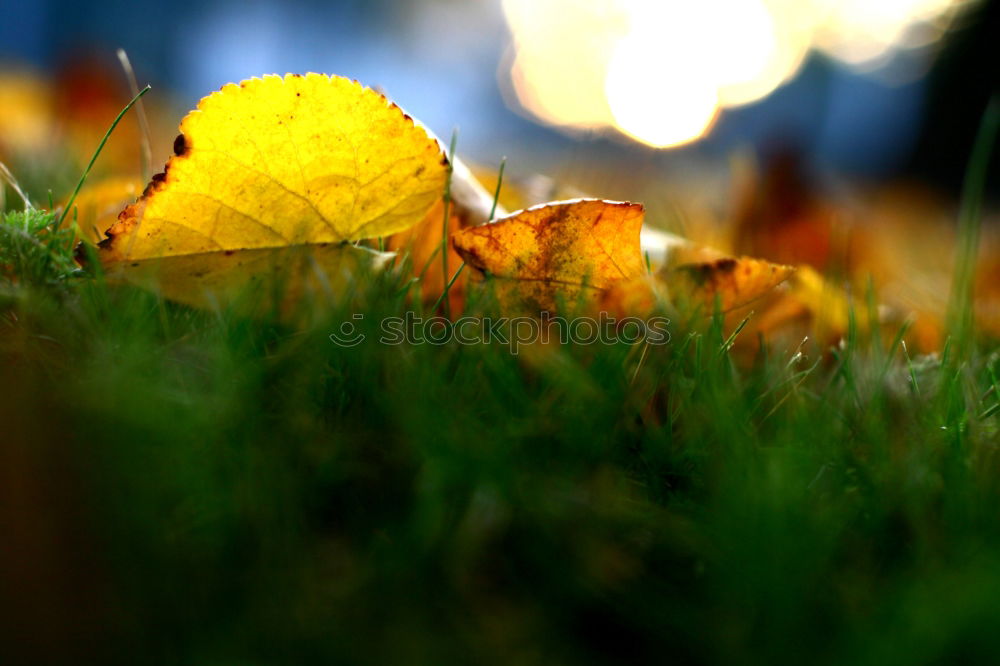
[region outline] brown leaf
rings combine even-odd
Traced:
[[[452,235],[452,244],[468,265],[484,274],[499,279],[501,291],[520,306],[532,310],[555,310],[560,301],[572,302],[581,296],[595,296],[598,291],[642,275],[645,270],[640,250],[639,235],[644,212],[641,204],[590,199],[551,203],[525,210],[491,224],[458,231]]]
[[[709,261],[682,265],[675,268],[666,267],[656,273],[616,285],[605,293],[601,302],[604,310],[624,316],[648,312],[659,304],[667,304],[684,312],[699,311],[707,316],[713,314],[717,301],[722,312],[728,312],[748,304],[769,293],[794,272],[795,268],[748,257],[727,257]]]

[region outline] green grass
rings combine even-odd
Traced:
[[[836,354],[771,349],[749,364],[735,364],[719,322],[699,331],[674,328],[672,344],[641,349],[627,346],[561,346],[534,363],[500,345],[380,345],[377,321],[406,310],[404,278],[391,274],[361,279],[304,331],[226,311],[197,311],[63,268],[60,251],[43,252],[48,235],[39,212],[4,217],[2,250],[6,269],[0,316],[0,386],[7,538],[23,545],[3,555],[2,587],[24,595],[19,612],[4,619],[5,645],[53,659],[180,663],[619,663],[623,661],[717,663],[935,663],[991,659],[1000,647],[1000,468],[996,381],[999,358],[980,345],[962,362],[906,357],[899,344],[872,341],[859,332]],[[348,350],[327,338],[363,306],[368,341]],[[28,250],[44,268],[12,263],[24,224],[38,232]]]
[[[51,213],[28,209],[0,219],[0,596],[0,662],[153,663],[568,664],[572,663],[929,664],[993,661],[1000,650],[1000,358],[995,341],[978,338],[964,314],[953,325],[961,341],[936,357],[910,357],[898,336],[852,329],[841,347],[761,348],[755,358],[737,360],[732,346],[742,327],[726,331],[719,318],[694,326],[675,321],[669,345],[552,345],[544,355],[511,354],[506,344],[380,345],[379,320],[413,309],[406,272],[364,273],[334,298],[307,303],[308,323],[297,326],[231,309],[195,310],[133,287],[108,286],[99,270],[81,271],[72,260],[72,232]],[[358,323],[368,339],[354,348],[340,347],[328,338],[345,322]],[[495,312],[489,293],[470,306],[473,313]],[[979,224],[965,209],[966,247]]]
[[[73,229],[58,229],[58,220],[53,214],[35,209],[28,209],[22,212],[0,212],[0,286],[9,298],[19,294],[16,285],[38,287],[48,285],[65,284],[67,280],[80,273],[72,254],[75,238]]]

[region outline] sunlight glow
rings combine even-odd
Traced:
[[[823,0],[817,3],[824,19],[816,35],[816,43],[819,48],[848,64],[864,69],[870,69],[880,64],[896,49],[921,46],[940,37],[953,14],[956,3],[950,0]]]
[[[898,49],[918,48],[935,42],[944,33],[962,2],[954,0],[503,0],[503,9],[514,36],[513,52],[503,76],[518,104],[533,117],[551,125],[578,130],[599,130],[610,127],[654,147],[671,147],[697,140],[708,132],[721,109],[743,105],[765,97],[796,74],[810,49],[820,49],[855,69],[876,70]]]
[[[613,48],[627,28],[627,16],[616,2],[605,0],[505,0],[503,5],[507,18],[514,30],[516,55],[511,68],[511,78],[518,101],[532,114],[545,122],[580,129],[604,127],[614,123],[603,89],[605,74]]]
[[[628,5],[632,21],[630,29],[615,49],[608,67],[604,88],[617,127],[625,133],[654,147],[669,147],[689,142],[702,136],[711,124],[719,105],[719,91],[715,81],[715,65],[711,59],[711,46],[701,42],[700,37],[711,24],[712,17],[703,4],[635,2]],[[689,63],[688,67],[672,66],[679,61]]]

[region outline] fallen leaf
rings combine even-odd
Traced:
[[[392,234],[418,223],[443,192],[447,161],[438,142],[394,104],[380,94],[347,79],[311,73],[306,75],[266,76],[228,85],[202,100],[197,109],[185,116],[164,172],[153,177],[139,201],[125,208],[100,244],[99,257],[110,275],[117,271],[126,277],[145,262],[153,262],[163,279],[187,285],[187,277],[206,280],[213,257],[219,262],[219,280],[225,275],[226,253],[271,250],[280,252],[291,246],[331,244]],[[228,273],[255,272],[262,264],[255,260],[239,263],[243,268]]]
[[[214,308],[225,305],[247,314],[260,315],[274,312],[284,319],[293,318],[300,304],[316,302],[333,303],[352,281],[367,271],[376,271],[389,264],[394,255],[375,251],[349,244],[325,244],[249,249],[179,255],[160,260],[128,262],[118,267],[115,278],[159,293],[170,300],[201,308]]]
[[[713,314],[717,303],[721,312],[725,313],[747,305],[769,293],[795,272],[793,267],[748,257],[725,257],[702,262],[685,264],[676,267],[666,266],[654,274],[643,276],[614,286],[605,293],[601,301],[603,310],[624,316],[646,313],[660,304],[669,304],[672,308],[688,313]]]
[[[661,277],[668,286],[674,305],[684,303],[703,308],[706,313],[711,313],[717,304],[723,313],[750,303],[768,293],[792,274],[795,269],[790,266],[772,263],[765,260],[747,257],[717,259],[713,261],[679,266]]]
[[[793,344],[808,336],[824,347],[837,344],[847,333],[853,309],[855,322],[860,330],[867,330],[870,325],[867,306],[862,302],[852,301],[845,288],[825,278],[810,266],[802,264],[789,279],[785,291],[760,306],[759,313],[750,324],[747,339],[752,341],[758,332],[770,339],[787,338]]]
[[[533,311],[556,309],[559,302],[571,303],[582,295],[596,296],[599,291],[642,275],[645,270],[640,249],[639,235],[644,212],[641,204],[590,199],[582,199],[541,205],[521,211],[491,224],[460,230],[452,234],[452,243],[459,254],[473,269],[497,279],[503,299],[513,307],[523,307]]]

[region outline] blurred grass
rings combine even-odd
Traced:
[[[704,326],[675,323],[669,346],[559,346],[514,356],[506,344],[382,345],[378,322],[409,310],[407,271],[362,275],[335,299],[305,303],[306,323],[294,328],[276,319],[245,317],[237,307],[201,312],[135,288],[108,286],[100,274],[84,275],[71,260],[71,229],[57,229],[52,213],[5,213],[0,227],[0,663],[159,663],[560,664],[564,663],[927,664],[993,661],[1000,648],[1000,354],[962,318],[962,345],[938,356],[910,358],[899,341],[853,328],[840,348],[763,349],[748,363],[732,358],[732,335],[717,318]],[[359,325],[368,338],[357,347],[339,347],[328,338],[346,322]],[[472,312],[494,312],[488,293]]]
[[[8,272],[0,307],[0,440],[0,517],[6,546],[0,552],[3,662],[532,664],[654,662],[709,663],[947,663],[991,660],[1000,648],[1000,479],[995,378],[1000,372],[995,346],[983,341],[961,362],[920,357],[908,365],[899,345],[855,333],[845,347],[819,360],[813,350],[763,350],[750,366],[733,363],[719,322],[699,331],[675,328],[671,345],[649,347],[637,372],[638,350],[626,345],[554,348],[534,361],[501,345],[380,345],[378,321],[406,311],[404,278],[392,273],[360,281],[302,330],[228,311],[195,311],[133,288],[108,287],[99,278],[23,279]],[[337,347],[327,336],[362,310],[367,341],[353,348]]]

